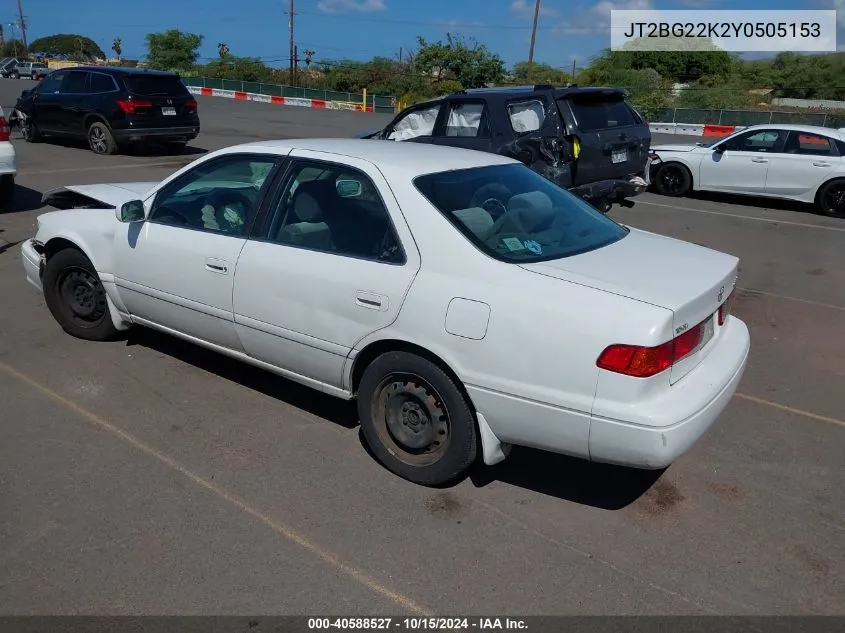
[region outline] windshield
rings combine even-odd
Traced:
[[[522,164],[508,164],[434,173],[418,177],[414,181],[415,186],[452,224],[483,252],[502,261],[521,263],[535,262],[572,256],[594,250],[622,239],[629,230],[607,218],[589,204]]]

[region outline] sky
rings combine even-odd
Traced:
[[[418,35],[430,41],[444,38],[447,31],[477,40],[501,56],[508,66],[528,58],[534,0],[294,0],[295,41],[301,54],[308,47],[316,52],[315,59],[369,59],[376,55],[397,58],[401,51],[416,48]],[[134,3],[111,0],[21,0],[28,25],[28,40],[57,33],[73,33],[90,37],[109,55],[114,36],[122,38],[124,58],[144,58],[146,33],[174,28],[204,35],[200,62],[217,57],[217,44],[224,41],[234,55],[260,57],[271,65],[286,66],[289,55],[288,13],[291,0],[138,0]],[[845,0],[542,0],[534,59],[559,68],[583,67],[609,43],[610,9],[711,9],[714,21],[724,9],[837,9],[837,41],[845,51]],[[7,39],[19,35],[8,23],[17,21],[17,0],[0,0],[0,15]]]

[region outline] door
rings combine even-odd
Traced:
[[[218,345],[237,350],[242,349],[234,326],[232,296],[235,265],[264,194],[269,176],[280,157],[276,155],[246,154],[230,154],[203,162],[166,185],[151,198],[146,221],[126,224],[115,242],[115,279],[121,298],[132,316],[188,334]]]
[[[235,272],[234,308],[237,330],[247,354],[323,385],[341,387],[344,363],[352,348],[366,336],[391,324],[396,319],[407,291],[421,263],[411,235],[391,190],[379,171],[365,161],[344,157],[342,163],[324,153],[296,150],[291,155],[297,157],[272,204],[265,223],[245,245]]]
[[[35,123],[41,131],[56,131],[60,123],[61,103],[60,88],[69,71],[56,71],[44,78],[34,89],[35,93],[33,97],[33,111]]]
[[[483,100],[470,100],[456,99],[448,102],[448,110],[443,120],[444,124],[435,131],[434,144],[465,148],[488,152],[492,151],[492,139],[489,109]]]
[[[766,179],[766,194],[793,197],[809,194],[813,197],[819,185],[830,177],[833,172],[837,170],[842,161],[834,141],[827,136],[794,130],[788,132],[782,151],[771,155]]]
[[[431,143],[433,131],[442,105],[440,101],[413,107],[399,114],[382,132],[382,136],[385,140],[410,141],[424,143]]]
[[[699,187],[706,190],[754,194],[765,192],[768,171],[772,155],[780,152],[786,135],[784,131],[776,129],[769,129],[760,131],[751,131],[738,134],[717,145],[716,148],[724,148],[724,151],[714,150],[703,157],[700,164]]]
[[[86,111],[85,107],[90,89],[89,84],[89,72],[83,71],[71,70],[64,77],[59,90],[59,108],[55,130],[62,133],[79,136],[85,134],[84,119]]]

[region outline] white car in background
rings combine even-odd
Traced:
[[[2,107],[0,107],[0,211],[10,210],[14,197],[15,181],[17,170],[17,161],[15,148],[10,141],[10,128]]]
[[[155,328],[273,372],[338,398],[356,399],[364,436],[378,459],[394,473],[423,485],[443,484],[464,474],[480,454],[487,465],[501,461],[513,444],[646,469],[662,469],[683,454],[721,414],[738,386],[749,356],[749,329],[728,310],[738,270],[738,258],[677,240],[621,226],[518,161],[498,155],[450,147],[353,139],[294,140],[247,143],[209,153],[161,182],[68,187],[47,194],[45,200],[89,206],[39,215],[36,235],[21,246],[26,279],[43,293],[52,315],[68,333],[89,340],[106,340],[135,325]]]
[[[707,191],[786,199],[816,204],[823,213],[832,217],[845,218],[845,134],[840,130],[815,126],[771,124],[751,126],[711,142],[697,145],[652,145],[652,182],[657,193],[670,196],[683,196],[692,191]]]

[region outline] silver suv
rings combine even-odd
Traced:
[[[33,80],[38,80],[44,77],[48,72],[48,64],[37,62],[18,62],[13,70],[11,70],[9,74],[11,78],[18,79],[22,77],[29,78]]]

